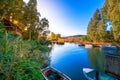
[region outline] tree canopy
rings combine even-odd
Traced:
[[[87,33],[90,41],[120,41],[120,21],[119,23],[120,19],[120,0],[105,0],[105,2],[102,8],[101,9],[97,9],[94,14],[89,23],[88,27],[88,31]],[[111,26],[111,30],[109,31],[105,30],[110,26]],[[109,25],[105,25],[107,24],[109,23],[107,22],[112,23]]]
[[[45,18],[41,18],[41,16],[39,12],[37,10],[37,0],[30,0],[28,1],[30,2],[26,3],[22,0],[0,0],[0,6],[1,4],[0,11],[0,20],[2,20],[4,18],[8,20],[9,20],[15,24],[22,30],[23,36],[25,38],[27,38],[32,39],[37,38],[36,35],[43,34],[45,35],[43,36],[47,36],[49,32],[49,21]],[[39,30],[38,28],[39,25]]]

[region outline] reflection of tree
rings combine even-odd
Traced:
[[[43,55],[39,55],[40,59],[40,61],[42,64],[41,68],[42,67],[43,68],[49,66],[51,61],[50,56],[50,52],[46,52],[46,53],[41,54]]]
[[[104,69],[104,53],[100,51],[97,49],[89,49],[88,52],[88,56],[91,66],[95,69],[99,71],[103,71]]]

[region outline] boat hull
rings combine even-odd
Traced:
[[[46,80],[71,80],[68,76],[57,70],[52,67],[48,67],[43,69],[42,70],[42,74],[45,79]]]

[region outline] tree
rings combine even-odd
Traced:
[[[120,40],[120,3],[117,3],[113,10],[112,10],[111,14],[112,26],[114,38],[117,42],[118,41]]]
[[[88,29],[87,33],[90,41],[95,41],[99,40],[97,35],[99,34],[97,34],[98,28],[97,23],[98,25],[99,20],[101,20],[101,16],[100,11],[101,10],[97,9],[94,14],[93,17],[93,19],[92,17],[88,25]]]
[[[60,34],[56,34],[55,37],[56,41],[57,40],[62,37],[61,36]]]
[[[106,31],[103,20],[99,20],[98,25],[97,23],[98,28],[98,32],[97,30],[99,41],[103,41],[101,42],[105,41],[106,32],[105,29]]]
[[[49,29],[49,22],[46,18],[42,18],[37,25],[35,29],[37,34],[39,35],[40,34],[42,36],[47,37],[50,32]]]
[[[119,26],[120,24],[119,23],[120,17],[120,13],[119,15],[120,11],[120,7],[119,9],[120,5],[119,7],[120,3],[119,4],[120,0],[106,0],[103,6],[102,11],[104,23],[108,22],[106,21],[111,21],[112,23],[112,31],[111,32],[107,32],[107,34],[109,37],[109,39],[112,39],[111,42],[114,38],[115,41],[119,41],[120,37],[120,32],[119,28],[120,30]],[[110,38],[111,37],[113,38]]]
[[[30,39],[34,38],[35,30],[35,28],[37,24],[39,21],[39,16],[37,10],[37,1],[35,0],[29,0],[29,1],[26,7],[26,12],[27,14],[25,18],[26,18],[27,24],[28,26],[29,24],[28,32],[29,30],[29,39]]]
[[[115,40],[116,41],[120,41],[120,22],[119,24],[120,20],[120,0],[106,0],[101,10],[96,10],[96,11],[93,16],[93,17],[90,21],[88,27],[88,32],[87,30],[88,36],[90,41],[111,41]],[[106,26],[106,24],[110,21],[111,23],[111,27],[112,25],[111,31],[106,31],[106,29],[108,26],[108,25]]]
[[[55,33],[53,32],[51,32],[50,36],[50,40],[55,40]]]

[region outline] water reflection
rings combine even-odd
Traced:
[[[92,68],[98,71],[103,72],[104,70],[104,52],[99,50],[98,48],[91,48],[93,49],[88,49],[88,57]]]
[[[104,63],[106,51],[102,50],[98,48],[95,48],[87,49],[83,46],[79,46],[75,44],[71,43],[73,44],[69,43],[65,43],[64,45],[56,45],[58,44],[53,45],[53,46],[52,50],[50,54],[51,60],[50,65],[60,71],[67,75],[73,80],[86,80],[85,76],[84,75],[82,70],[84,69],[82,68],[92,68],[102,73],[104,73]],[[104,80],[103,78],[102,80]],[[106,80],[108,80],[107,78]]]
[[[51,66],[52,66],[58,70],[59,70],[70,77],[72,80],[86,80],[86,78],[84,77],[82,69],[85,67],[90,67],[89,61],[88,58],[87,50],[83,47],[79,47],[78,45],[71,43],[73,44],[67,43],[64,44],[66,45],[57,45],[55,44],[52,51],[51,52]]]

